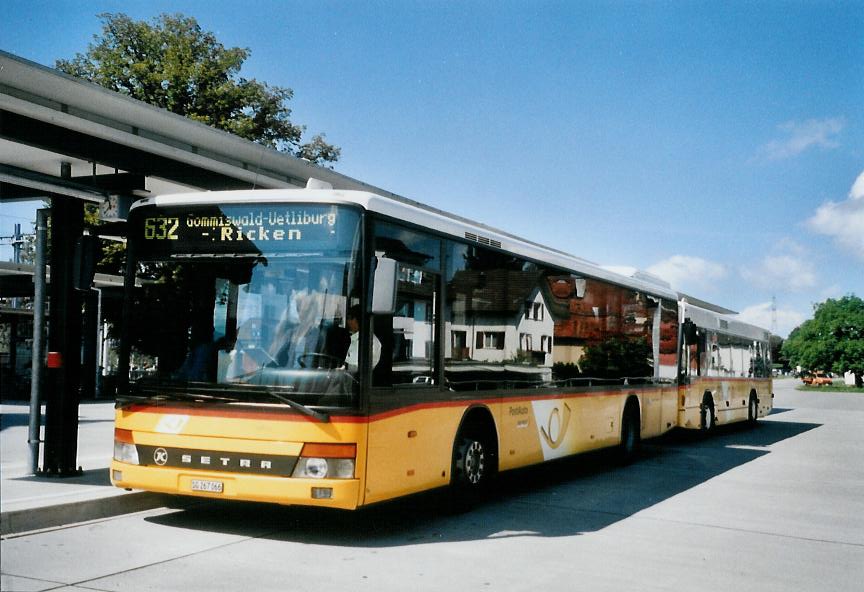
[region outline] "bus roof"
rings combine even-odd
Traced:
[[[169,206],[217,204],[270,203],[290,203],[295,202],[349,204],[358,205],[368,210],[477,244],[495,248],[570,271],[677,301],[678,294],[662,282],[638,273],[628,276],[603,268],[592,262],[570,254],[517,236],[481,223],[410,200],[396,196],[384,196],[362,191],[327,189],[267,189],[263,190],[249,190],[187,193],[150,197],[137,201],[132,209],[146,205]]]
[[[760,341],[767,341],[770,337],[770,332],[760,327],[743,322],[730,315],[724,314],[693,304],[685,298],[680,301],[681,311],[681,319],[690,319],[698,326],[732,335]]]

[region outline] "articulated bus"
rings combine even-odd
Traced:
[[[705,303],[692,303],[648,274],[620,275],[589,262],[408,200],[354,191],[299,189],[216,192],[148,198],[135,203],[129,217],[128,261],[111,479],[117,487],[197,496],[350,509],[446,485],[468,497],[486,487],[496,473],[601,448],[617,447],[626,459],[636,454],[641,441],[677,428],[708,431],[720,424],[756,420],[772,410],[768,332],[740,322]]]

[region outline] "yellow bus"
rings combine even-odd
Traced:
[[[487,487],[497,473],[595,449],[617,446],[626,459],[637,454],[640,442],[677,427],[708,430],[719,424],[759,419],[772,408],[768,334],[703,303],[690,303],[660,280],[646,274],[621,275],[584,260],[414,202],[362,192],[319,189],[197,193],[149,198],[137,202],[130,213],[128,251],[112,482],[119,487],[185,495],[350,509],[446,485],[467,498]]]

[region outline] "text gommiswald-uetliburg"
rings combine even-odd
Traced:
[[[225,241],[238,240],[301,240],[302,234],[301,226],[335,226],[337,218],[336,212],[309,212],[305,210],[288,210],[283,213],[271,211],[234,215],[204,216],[189,214],[185,219],[186,228],[219,228],[219,240]]]

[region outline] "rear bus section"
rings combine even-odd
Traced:
[[[723,380],[706,379],[694,381],[690,384],[679,387],[679,410],[678,425],[685,429],[710,429],[714,426],[747,421],[754,422],[769,415],[773,408],[772,384],[770,380],[729,379]]]
[[[680,302],[681,332],[681,350],[679,360],[679,427],[707,431],[718,425],[747,421],[754,424],[760,417],[769,415],[773,407],[770,343],[770,334],[761,328],[747,324],[720,312],[692,305],[684,301]]]
[[[132,405],[116,410],[114,457],[111,467],[111,480],[115,486],[164,493],[288,504],[298,504],[347,509],[354,509],[362,502],[361,476],[365,470],[364,458],[366,425],[352,417],[333,417],[327,424],[289,411],[257,409],[236,411]]]

